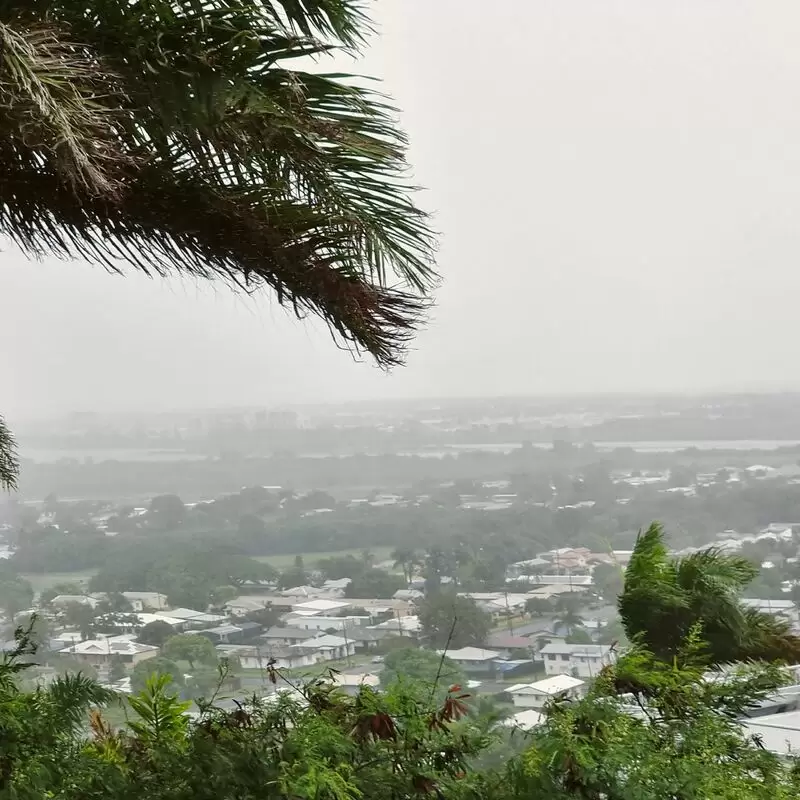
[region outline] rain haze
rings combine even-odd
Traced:
[[[2,252],[0,399],[0,728],[2,796],[77,798],[214,796],[400,798],[662,797],[800,798],[800,428],[800,3],[774,0],[190,0],[49,0],[45,3],[0,4],[0,230],[24,244],[128,259],[169,279],[49,258],[30,262],[7,241]],[[187,278],[212,273],[247,286],[276,285],[284,298],[321,313],[299,320],[270,293],[233,293],[227,284]],[[430,316],[403,351],[428,287],[436,282]],[[355,61],[347,47],[369,27],[361,9],[374,17],[375,32]],[[366,352],[357,355],[332,338],[325,320]],[[388,98],[364,91],[370,75]]]
[[[4,412],[12,419],[80,409],[119,410],[280,404],[367,398],[568,392],[796,388],[800,383],[792,368],[800,356],[795,314],[800,290],[800,108],[795,101],[800,80],[800,7],[791,2],[595,2],[591,0],[494,3],[491,9],[473,0],[381,1],[374,9],[378,28],[357,71],[380,77],[402,111],[416,181],[426,188],[421,200],[441,234],[438,267],[444,279],[427,328],[415,340],[406,366],[387,375],[365,358],[358,363],[331,343],[322,324],[295,321],[267,295],[236,299],[223,286],[112,276],[81,263],[33,262],[6,248],[0,308],[7,340],[0,359]]]

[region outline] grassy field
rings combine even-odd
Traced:
[[[389,559],[394,548],[388,547],[367,548],[308,553],[302,554],[306,566],[312,566],[319,560],[330,557],[352,555],[359,558],[364,549],[368,549],[375,559],[376,563]],[[283,554],[271,556],[256,556],[255,560],[268,563],[278,569],[282,569],[294,564],[296,554]]]
[[[33,573],[23,574],[23,577],[30,582],[37,594],[59,583],[77,583],[85,586],[93,575],[95,574],[96,570],[81,570],[83,571],[71,572]]]

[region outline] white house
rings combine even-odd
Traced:
[[[115,638],[89,640],[77,643],[64,649],[62,653],[72,655],[78,659],[94,666],[102,666],[110,663],[114,657],[118,657],[125,663],[134,665],[144,660],[157,656],[159,651],[158,647],[143,644],[128,640],[123,637]]]
[[[97,606],[98,602],[95,598],[83,595],[68,595],[62,594],[54,597],[51,601],[51,605],[56,608],[62,609],[74,604],[87,605],[91,606],[93,608]]]
[[[308,629],[302,629],[298,627],[280,626],[273,626],[261,634],[260,638],[269,646],[278,646],[298,644],[309,639],[309,633]]]
[[[167,596],[158,592],[138,591],[128,591],[122,592],[122,596],[126,598],[131,604],[135,611],[141,611],[160,610],[166,608],[168,604]]]
[[[540,651],[547,675],[572,675],[583,678],[590,678],[597,677],[603,667],[614,662],[616,658],[616,652],[612,650],[611,645],[597,645],[569,644],[557,642],[551,642]]]
[[[529,709],[517,713],[503,721],[503,725],[507,727],[518,728],[528,731],[534,728],[540,724],[544,719],[543,715],[533,709]]]
[[[766,599],[744,598],[741,601],[743,605],[761,612],[784,617],[792,622],[799,622],[798,610],[793,601],[786,599]]]
[[[455,650],[444,651],[440,650],[438,654],[444,654],[452,661],[468,672],[490,672],[494,670],[494,662],[499,659],[502,660],[501,653],[496,651],[473,647],[465,647]]]
[[[318,661],[318,654],[313,648],[291,647],[280,646],[259,648],[241,645],[221,645],[216,648],[220,654],[236,658],[243,669],[265,670],[270,663],[277,669],[296,669],[315,665]]]
[[[559,674],[536,682],[524,684],[517,684],[507,688],[505,692],[509,694],[515,707],[524,708],[541,708],[552,698],[561,695],[565,695],[569,697],[580,697],[585,694],[587,686],[584,681],[566,674]]]
[[[286,618],[287,625],[309,631],[325,631],[329,629],[335,629],[338,633],[344,630],[368,625],[371,620],[369,616],[345,616],[341,617],[324,615],[318,615],[308,616],[297,614],[292,614]]]
[[[329,634],[315,638],[311,638],[304,642],[289,647],[292,649],[301,648],[314,650],[318,654],[317,661],[339,660],[355,654],[355,642],[339,636]]]
[[[377,689],[380,684],[380,679],[378,675],[371,673],[362,673],[354,674],[341,672],[334,674],[332,681],[334,685],[342,689],[347,693],[356,696],[362,687],[367,686],[371,688]]]

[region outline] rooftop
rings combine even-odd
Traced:
[[[541,649],[540,653],[545,655],[550,654],[568,654],[572,656],[603,657],[612,651],[611,645],[602,645],[572,644],[552,642]]]
[[[536,682],[525,684],[516,684],[504,690],[510,694],[537,694],[554,695],[574,689],[585,684],[584,681],[569,675],[556,675]]]
[[[495,651],[481,648],[471,647],[466,647],[455,650],[450,650],[446,651],[442,650],[436,652],[445,655],[452,660],[461,661],[477,661],[475,662],[487,661],[500,658],[501,654]]]
[[[303,612],[305,611],[320,612],[337,610],[352,605],[347,601],[339,601],[320,599],[305,601],[294,605],[294,610]]]

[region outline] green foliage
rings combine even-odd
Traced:
[[[185,517],[186,509],[182,500],[176,495],[172,494],[155,496],[149,504],[149,514],[153,517],[153,521],[156,526],[160,528],[173,529],[179,526]]]
[[[593,641],[591,636],[585,628],[575,627],[565,638],[565,642],[569,644],[589,644]]]
[[[349,598],[391,598],[397,590],[402,588],[406,585],[404,579],[400,576],[392,574],[378,568],[367,568],[354,576],[345,590],[345,596]]]
[[[710,664],[721,664],[754,659],[781,660],[791,663],[800,662],[800,639],[791,632],[790,624],[774,616],[746,608],[739,599],[742,589],[754,578],[757,571],[753,564],[740,556],[726,555],[710,548],[679,559],[669,558],[661,526],[656,522],[638,537],[626,574],[624,591],[619,600],[620,613],[629,639],[643,643],[660,658],[671,659],[698,624],[707,648],[706,660]]]
[[[169,624],[160,620],[155,620],[142,627],[138,634],[137,640],[142,643],[162,647],[167,640],[175,635],[175,629]]]
[[[418,613],[423,634],[432,647],[439,649],[456,649],[467,646],[481,646],[485,641],[491,627],[491,620],[489,615],[478,608],[476,604],[471,598],[459,596],[455,591],[448,590],[428,594],[420,604]]]
[[[167,676],[172,690],[180,691],[185,684],[184,673],[175,662],[160,655],[139,662],[134,666],[131,676],[131,685],[134,691],[139,692],[144,690],[150,677],[154,675]]]
[[[595,589],[606,602],[612,603],[616,603],[619,596],[622,592],[624,587],[624,569],[617,564],[598,563],[592,572],[592,577]]]
[[[17,452],[16,443],[2,416],[0,416],[0,489],[11,490],[16,488],[16,483],[19,466]]]
[[[81,595],[85,592],[79,584],[72,582],[61,582],[42,590],[39,596],[39,603],[43,606],[49,606],[55,597],[61,595]]]
[[[545,708],[543,724],[526,735],[510,735],[498,723],[503,712],[484,697],[476,701],[457,689],[433,697],[429,689],[402,677],[456,676],[457,669],[422,650],[400,649],[385,665],[394,672],[380,694],[367,687],[351,698],[321,680],[266,702],[253,698],[226,710],[202,701],[198,720],[190,719],[167,674],[148,676],[128,702],[126,730],[114,731],[100,711],[113,696],[79,675],[60,680],[47,689],[25,692],[18,683],[29,648],[23,631],[18,652],[0,664],[0,715],[4,723],[0,751],[0,793],[21,800],[49,797],[61,800],[134,800],[219,800],[223,798],[317,798],[321,800],[381,800],[430,796],[470,800],[663,800],[670,797],[685,800],[795,800],[800,789],[795,765],[764,749],[744,733],[737,719],[774,693],[783,679],[777,666],[746,664],[715,680],[706,680],[705,647],[697,624],[667,662],[636,646],[613,666],[605,668],[584,700],[556,700]]]
[[[222,599],[231,592],[226,589],[221,591],[219,587],[240,586],[245,582],[266,579],[273,571],[269,566],[247,557],[232,553],[223,543],[200,545],[179,544],[162,537],[155,541],[148,535],[142,541],[122,542],[119,549],[90,581],[91,591],[118,592],[131,590],[160,592],[166,594],[171,605],[205,610],[213,601]]]
[[[539,617],[553,612],[554,606],[551,600],[541,597],[533,597],[525,601],[525,611],[531,615]]]
[[[434,691],[443,692],[453,685],[466,685],[466,675],[453,661],[434,652],[416,647],[407,647],[395,650],[387,654],[384,661],[384,668],[380,674],[382,686],[387,687],[398,681],[418,685],[422,690],[430,693]]]
[[[187,661],[192,669],[196,663],[209,665],[218,662],[217,654],[213,644],[208,638],[197,634],[186,633],[173,636],[165,641],[162,652],[165,658],[175,661]]]
[[[188,728],[188,718],[184,715],[190,706],[190,702],[180,702],[170,690],[172,675],[153,673],[147,679],[143,689],[140,693],[129,698],[130,707],[138,717],[130,722],[130,727],[143,745],[151,747],[167,744],[182,744]]]
[[[14,619],[19,612],[32,607],[34,596],[34,592],[30,583],[22,577],[16,575],[2,574],[0,578],[0,606],[9,618]]]

